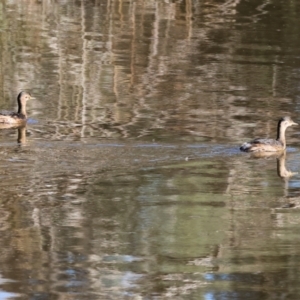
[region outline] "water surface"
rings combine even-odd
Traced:
[[[287,130],[288,149],[285,156],[255,157],[239,152],[239,144],[254,137],[275,137],[278,118],[288,114],[299,124],[299,19],[300,7],[297,2],[267,1],[122,1],[118,0],[82,1],[51,1],[33,2],[11,0],[0,3],[0,40],[1,46],[0,109],[13,109],[18,91],[29,90],[36,97],[27,105],[30,117],[26,129],[0,129],[0,187],[1,191],[0,230],[0,299],[9,299],[299,299],[299,208],[300,168],[299,129],[292,127]]]

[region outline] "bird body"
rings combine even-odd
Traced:
[[[279,120],[277,128],[277,138],[275,139],[270,139],[258,138],[253,140],[249,142],[245,142],[240,148],[241,151],[248,152],[275,152],[282,151],[286,149],[286,145],[285,132],[288,127],[294,125],[299,125],[293,121],[290,117],[284,117]]]
[[[26,105],[27,101],[31,99],[32,98],[30,94],[26,92],[22,91],[23,92],[20,92],[17,99],[18,103],[18,111],[16,112],[0,112],[0,125],[4,124],[11,125],[23,125],[25,124],[27,120]]]

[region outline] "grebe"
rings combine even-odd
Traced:
[[[245,142],[240,148],[241,151],[250,152],[271,152],[282,151],[286,149],[286,145],[285,132],[287,128],[288,127],[294,125],[299,125],[293,121],[289,116],[285,117],[281,118],[278,123],[277,132],[277,139],[268,139],[258,138],[253,140],[249,142]]]
[[[26,104],[28,100],[32,99],[31,95],[27,92],[21,91],[19,94],[17,99],[18,103],[18,112],[0,112],[0,127],[2,125],[1,124],[16,125],[16,126],[25,124],[27,120],[26,108]]]

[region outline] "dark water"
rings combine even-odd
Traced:
[[[26,130],[0,129],[0,250],[0,299],[236,299],[299,299],[300,213],[300,167],[299,128],[293,127],[287,130],[288,150],[284,156],[255,157],[239,152],[239,144],[254,137],[275,137],[278,118],[289,115],[300,124],[300,38],[300,4],[296,1],[190,1],[132,1],[110,0],[88,1],[11,1],[0,2],[0,109],[13,109],[17,93],[25,88],[36,98],[28,104],[29,120]]]

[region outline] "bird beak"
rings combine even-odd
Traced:
[[[300,125],[297,123],[293,122],[292,125]]]

